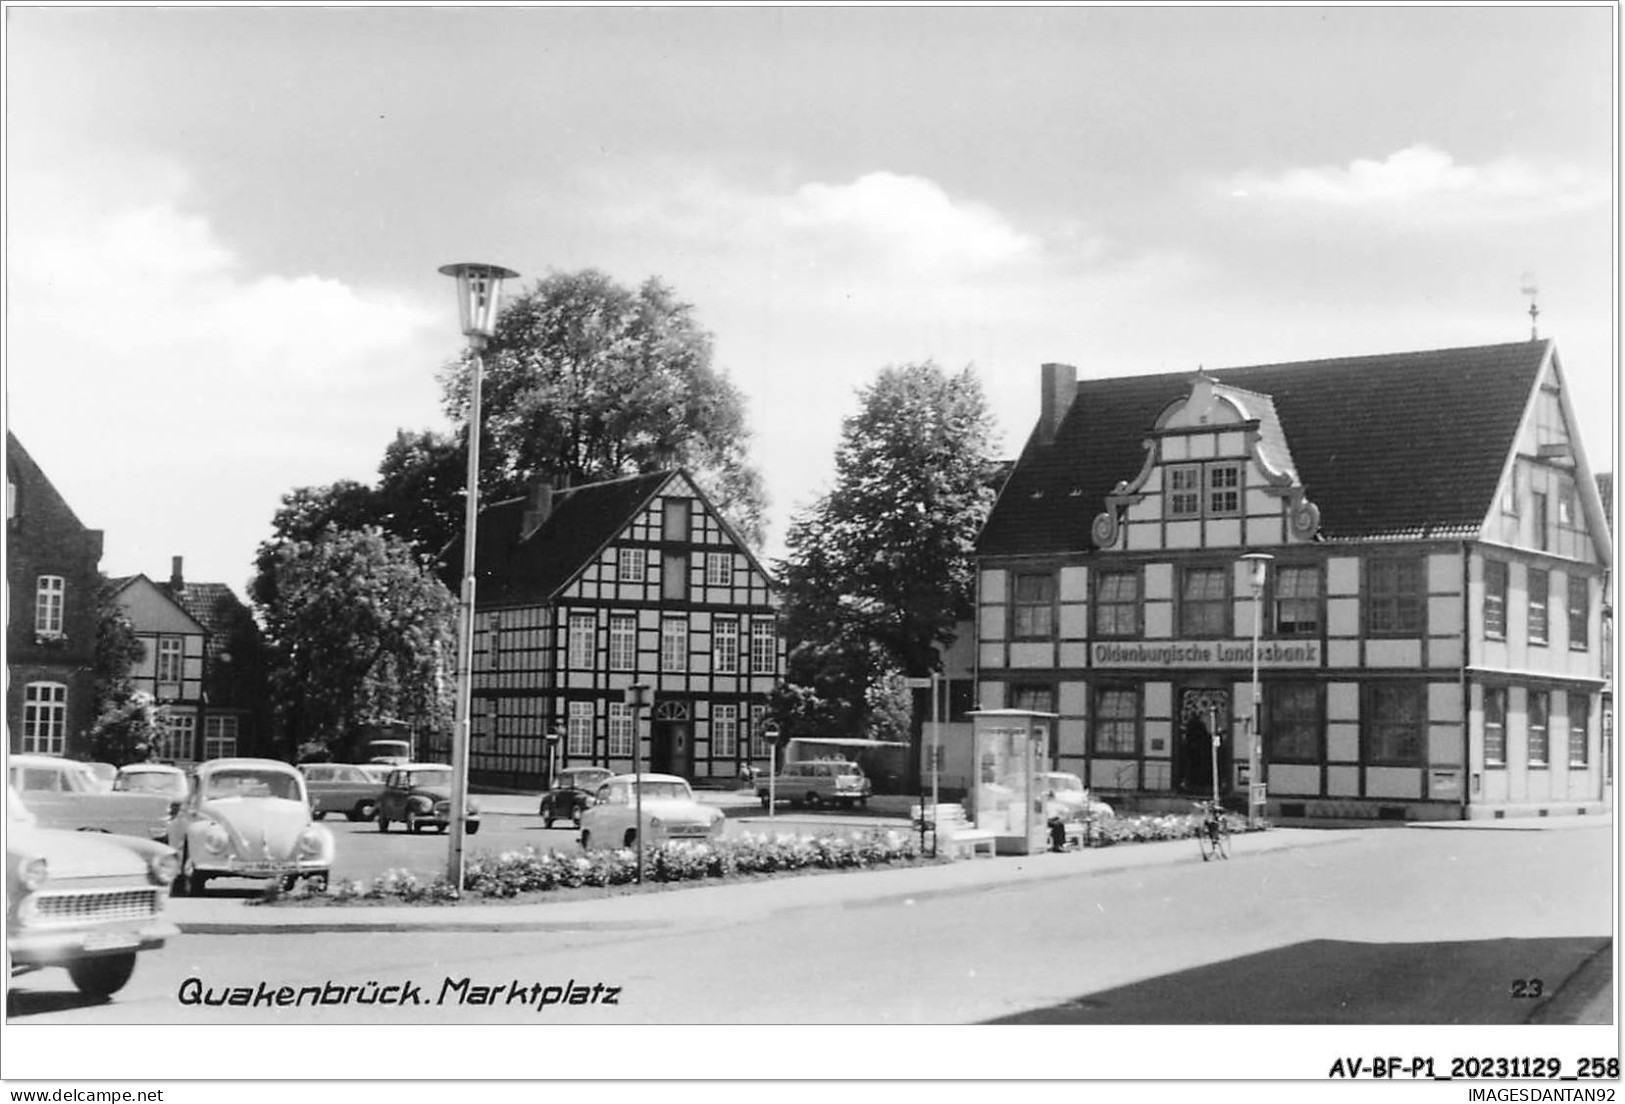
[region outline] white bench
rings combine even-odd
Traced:
[[[934,816],[925,816],[926,821],[934,821],[937,850],[952,857],[974,857],[984,852],[989,858],[996,856],[996,838],[992,831],[975,828],[968,820],[962,804],[937,804],[933,807],[913,806],[912,813],[914,822],[919,825],[923,812],[934,809]]]

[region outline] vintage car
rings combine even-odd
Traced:
[[[392,823],[401,823],[408,832],[414,833],[431,826],[444,833],[451,821],[450,802],[453,780],[452,769],[449,765],[416,763],[395,766],[388,775],[377,807],[377,825],[380,832],[387,832]],[[465,833],[477,834],[480,824],[480,811],[477,803],[469,798],[465,808]]]
[[[159,794],[166,796],[177,802],[183,802],[188,792],[187,774],[180,768],[169,764],[145,762],[126,765],[120,768],[113,780],[112,789],[116,792]]]
[[[721,838],[725,819],[722,809],[696,802],[688,782],[681,777],[665,774],[614,775],[599,788],[593,805],[582,813],[580,842],[584,849],[636,846],[639,838],[637,798],[640,790],[644,839],[651,843],[669,840],[704,840]]]
[[[162,795],[102,790],[95,781],[86,764],[54,756],[19,754],[8,757],[9,784],[24,795],[37,822],[42,828],[94,831],[159,840],[167,837],[173,802]]]
[[[173,849],[146,839],[40,828],[20,793],[11,788],[7,803],[7,952],[12,976],[48,967],[65,967],[75,987],[88,996],[104,998],[120,990],[133,973],[138,953],[162,947],[179,929],[165,918],[169,885],[179,866]]]
[[[785,764],[773,779],[771,791],[766,783],[758,782],[757,795],[765,809],[775,800],[810,806],[825,804],[866,805],[872,785],[860,765],[844,760],[808,760]]]
[[[1034,777],[1034,791],[1037,801],[1042,802],[1041,810],[1046,818],[1058,817],[1064,821],[1079,821],[1087,818],[1102,819],[1115,816],[1114,810],[1108,804],[1097,799],[1086,789],[1079,775],[1065,772],[1039,772]]]
[[[210,879],[221,877],[279,879],[290,888],[300,877],[325,882],[334,858],[335,844],[331,831],[314,823],[303,778],[291,765],[273,759],[225,758],[199,763],[192,776],[189,794],[170,827],[170,844],[180,852],[180,870],[173,890],[180,896],[200,894]]]
[[[304,775],[315,818],[321,821],[329,812],[341,814],[353,822],[372,820],[376,814],[379,798],[384,788],[384,778],[353,764],[312,763],[300,765],[298,769]]]
[[[96,761],[91,761],[83,764],[97,789],[104,792],[109,791],[113,788],[112,784],[116,776],[117,769],[113,764]]]
[[[561,770],[549,790],[542,795],[539,804],[539,815],[544,819],[544,827],[551,828],[555,820],[568,819],[579,829],[581,812],[592,805],[597,789],[614,774],[612,770],[600,767],[575,767]]]

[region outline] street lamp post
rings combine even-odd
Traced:
[[[648,684],[638,683],[627,688],[625,699],[632,712],[634,751],[634,784],[636,863],[636,880],[639,885],[643,884],[644,861],[644,823],[642,811],[642,745],[639,721],[640,710],[650,704],[652,690]]]
[[[763,737],[767,743],[769,755],[769,773],[767,810],[770,822],[774,819],[776,800],[777,744],[781,731],[775,722],[769,720],[763,728]]]
[[[558,760],[559,748],[562,737],[556,724],[550,724],[544,736],[547,753],[548,772],[547,777],[547,785],[548,789],[552,789],[558,776]]]
[[[472,374],[467,441],[468,456],[463,566],[459,608],[457,683],[452,749],[453,782],[451,795],[447,878],[455,895],[461,894],[469,764],[473,644],[475,601],[475,553],[479,495],[478,488],[483,350],[494,333],[502,281],[519,275],[503,267],[476,263],[461,263],[442,266],[438,271],[456,279],[461,331],[467,339],[472,359]]]
[[[1252,691],[1252,722],[1250,727],[1248,757],[1249,768],[1247,804],[1247,821],[1249,829],[1257,827],[1257,807],[1252,797],[1260,783],[1261,757],[1261,720],[1260,645],[1262,614],[1262,604],[1269,564],[1274,559],[1270,553],[1253,552],[1240,557],[1250,570],[1250,581],[1253,600]]]

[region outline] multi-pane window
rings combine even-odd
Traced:
[[[1204,472],[1206,483],[1206,511],[1209,516],[1232,516],[1240,513],[1241,464],[1237,463],[1214,463],[1206,465]]]
[[[1230,585],[1230,570],[1223,567],[1186,567],[1181,572],[1178,615],[1180,634],[1188,636],[1224,636],[1229,634],[1231,610]]]
[[[37,682],[26,685],[24,695],[22,751],[26,753],[61,755],[65,751],[67,687],[63,684],[47,682]]]
[[[571,701],[568,708],[567,723],[567,755],[591,757],[593,753],[594,722],[593,703],[589,701]]]
[[[1316,684],[1307,682],[1273,682],[1266,685],[1265,701],[1268,714],[1266,725],[1269,760],[1273,762],[1319,762],[1322,732],[1319,690]]]
[[[1368,708],[1364,711],[1366,751],[1365,759],[1368,764],[1412,766],[1420,764],[1426,730],[1423,686],[1419,684],[1395,683],[1379,683],[1366,686],[1366,701]]]
[[[567,666],[572,669],[589,669],[594,666],[596,618],[592,612],[570,614],[568,622],[567,655]]]
[[[723,552],[707,552],[705,558],[705,579],[708,586],[728,586],[732,583],[733,560],[731,553]]]
[[[713,621],[713,672],[717,674],[739,674],[740,637],[738,620],[733,618],[719,618]]]
[[[171,713],[165,717],[160,729],[159,748],[155,753],[156,758],[186,762],[195,760],[196,716],[191,713]]]
[[[1571,572],[1567,577],[1568,609],[1568,626],[1569,648],[1577,650],[1586,650],[1589,645],[1589,608],[1590,604],[1589,581],[1585,576]]]
[[[1093,752],[1098,755],[1137,755],[1139,748],[1139,699],[1136,690],[1124,688],[1102,688],[1096,691],[1094,724],[1091,729]]]
[[[1010,698],[1012,708],[1037,712],[1054,712],[1055,692],[1053,685],[1040,683],[1014,683],[1010,689]]]
[[[1388,557],[1369,560],[1367,567],[1367,629],[1373,635],[1419,635],[1422,631],[1425,605],[1423,565],[1419,557]]]
[[[751,672],[755,674],[776,674],[777,639],[774,621],[770,618],[755,618],[751,624],[750,654],[751,660]]]
[[[621,583],[642,583],[646,580],[647,570],[647,557],[645,549],[638,547],[622,547],[618,553],[617,576]]]
[[[766,739],[764,733],[766,725],[766,706],[757,704],[750,707],[750,754],[752,758],[761,758],[767,755]]]
[[[1567,483],[1559,487],[1557,509],[1557,520],[1560,527],[1573,529],[1577,527],[1577,514],[1575,488]]]
[[[1541,550],[1549,550],[1549,536],[1547,506],[1547,494],[1543,492],[1531,492],[1531,518],[1533,525],[1533,546]]]
[[[1507,690],[1503,687],[1486,687],[1483,692],[1484,758],[1485,766],[1506,766],[1506,746]]]
[[[711,721],[711,753],[713,759],[732,759],[738,755],[738,706],[734,704],[721,704],[713,703]]]
[[[165,635],[158,638],[156,657],[156,680],[160,683],[177,683],[181,681],[183,668],[183,639],[179,636]]]
[[[637,632],[635,614],[610,614],[608,641],[610,670],[627,671],[635,669]]]
[[[35,633],[42,636],[59,636],[63,633],[64,617],[65,578],[52,575],[41,575],[37,580],[35,615]]]
[[[1569,765],[1576,767],[1585,767],[1589,765],[1589,695],[1578,692],[1570,692],[1567,696],[1568,745]]]
[[[1317,635],[1321,627],[1321,585],[1319,569],[1308,566],[1281,566],[1274,572],[1274,633],[1282,636],[1305,635]]]
[[[1167,468],[1166,507],[1166,517],[1171,519],[1199,517],[1201,512],[1202,472],[1200,465],[1180,465]]]
[[[635,734],[634,729],[634,715],[630,706],[623,702],[609,702],[608,721],[608,737],[607,752],[608,756],[629,757],[633,754]]]
[[[662,618],[661,627],[661,671],[669,673],[682,673],[687,671],[689,646],[687,621],[685,617],[667,615]]]
[[[1140,630],[1140,575],[1134,571],[1101,571],[1096,574],[1094,612],[1094,634],[1101,636],[1137,636]]]
[[[1504,561],[1486,560],[1484,564],[1484,592],[1483,609],[1484,631],[1487,637],[1504,639],[1506,635],[1506,618],[1508,579],[1508,566]]]
[[[1544,691],[1527,691],[1526,723],[1527,731],[1528,765],[1533,766],[1546,766],[1549,761],[1549,694]]]
[[[1055,575],[1047,573],[1016,573],[1013,577],[1012,590],[1013,630],[1017,639],[1051,639],[1054,633]]]
[[[1528,642],[1543,644],[1548,641],[1549,625],[1549,573],[1541,569],[1530,568],[1527,574],[1528,620]]]
[[[239,718],[234,716],[208,715],[205,720],[204,741],[204,759],[211,759],[233,757],[237,754],[237,744],[239,729]]]

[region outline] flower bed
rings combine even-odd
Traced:
[[[1096,818],[1084,836],[1085,846],[1104,847],[1124,843],[1168,841],[1195,837],[1204,822],[1200,814],[1167,814],[1128,817]],[[1245,818],[1226,812],[1225,819],[1229,833],[1240,834],[1249,830]]]

